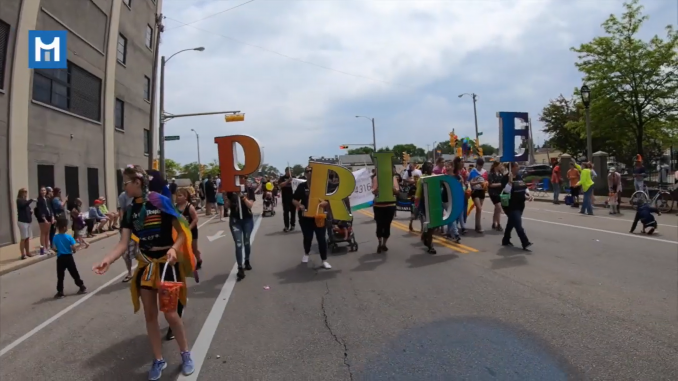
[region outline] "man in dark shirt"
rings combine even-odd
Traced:
[[[278,185],[281,190],[281,194],[283,210],[283,218],[285,227],[284,230],[286,232],[295,230],[296,221],[295,208],[292,202],[293,198],[292,181],[293,178],[291,172],[291,168],[287,167],[284,175],[279,178]]]
[[[207,180],[206,180],[204,185],[205,189],[206,205],[206,215],[212,215],[212,208],[216,208],[216,185],[211,176],[208,176]]]
[[[507,206],[502,205],[504,211],[507,216],[507,222],[502,243],[503,246],[513,246],[510,241],[512,230],[515,229],[520,239],[523,249],[527,251],[532,244],[527,237],[522,225],[522,217],[526,200],[532,201],[532,197],[529,193],[527,186],[519,172],[519,165],[515,162],[509,164],[510,170],[509,174],[505,175],[501,181],[503,192],[508,193],[510,198]]]
[[[176,183],[176,179],[172,177],[171,182],[169,185],[169,188],[172,198],[173,203],[176,203],[176,192],[178,187]]]

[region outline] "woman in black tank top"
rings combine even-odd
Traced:
[[[177,209],[188,221],[192,236],[192,249],[196,258],[196,270],[200,270],[202,263],[201,254],[198,248],[198,217],[197,212],[191,202],[191,195],[187,188],[179,188],[176,192]]]

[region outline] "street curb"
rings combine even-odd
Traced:
[[[534,197],[533,201],[553,203],[553,199],[547,199]],[[620,209],[631,210],[633,210],[632,206],[627,204],[622,203],[620,206]],[[606,208],[604,203],[597,203],[592,206],[599,208]],[[562,204],[564,205],[564,201]]]
[[[37,255],[23,260],[17,259],[17,261],[9,264],[0,270],[0,276],[19,270],[39,262],[55,257],[55,254],[51,254],[41,255]],[[111,237],[120,233],[117,231],[109,231],[89,239],[86,241],[90,244]]]

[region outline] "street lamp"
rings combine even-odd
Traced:
[[[366,116],[356,116],[356,118],[365,118],[369,120],[371,120],[372,124],[373,140],[373,148],[375,153],[377,152],[376,139],[375,120],[374,118],[370,118]]]
[[[197,51],[201,52],[205,50],[204,46],[194,48],[181,50],[173,54],[167,59],[163,56],[161,57],[160,80],[160,99],[159,108],[160,112],[158,137],[159,141],[159,170],[163,177],[165,175],[165,146],[164,141],[165,137],[164,132],[165,117],[164,102],[164,91],[165,65],[170,59],[180,53],[188,51]]]
[[[593,152],[592,151],[592,138],[590,124],[590,89],[585,83],[580,89],[580,94],[582,102],[585,107],[586,124],[587,142],[587,161],[591,161]]]
[[[476,139],[480,138],[479,137],[478,125],[477,116],[476,101],[477,103],[477,94],[473,93],[464,93],[457,96],[461,98],[465,95],[472,97],[474,110],[475,129],[476,135]]]
[[[196,137],[197,147],[198,160],[199,178],[200,182],[202,182],[202,169],[200,155],[199,135],[198,134],[194,129],[190,129],[195,133]]]

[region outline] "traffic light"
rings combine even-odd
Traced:
[[[451,132],[449,135],[450,139],[450,145],[451,147],[455,147],[457,144],[458,137],[453,133],[455,132]]]
[[[340,145],[340,149],[347,149],[350,147],[347,145]]]
[[[402,155],[403,166],[410,162],[410,155],[408,153],[404,152]]]
[[[456,151],[456,155],[457,157],[461,157],[463,156],[462,153],[462,148],[460,147],[458,147]]]
[[[238,114],[230,114],[225,116],[225,122],[237,122],[244,121],[245,119],[245,114],[240,113]]]
[[[153,159],[152,168],[154,170],[159,170],[159,161],[160,160],[156,159],[154,161]]]
[[[483,149],[480,147],[477,148],[478,155],[482,157],[483,155]]]

